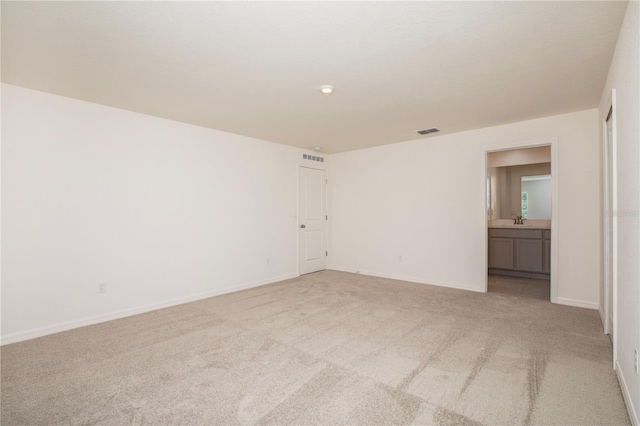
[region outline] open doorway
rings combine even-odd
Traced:
[[[599,311],[605,333],[609,335],[612,341],[613,351],[612,363],[615,369],[617,358],[617,236],[617,171],[616,136],[616,92],[613,88],[608,103],[607,114],[602,118],[603,164],[602,174],[603,184],[603,205],[604,209],[603,222],[603,248],[602,252],[603,272],[602,283],[600,289],[600,304]]]
[[[555,301],[554,271],[552,233],[555,201],[555,184],[553,168],[552,141],[546,144],[540,144],[487,152],[486,157],[486,174],[487,264],[487,291],[502,293],[524,298]]]

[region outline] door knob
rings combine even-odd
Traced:
[[[300,228],[306,228],[306,227],[303,223],[302,225],[301,223]]]

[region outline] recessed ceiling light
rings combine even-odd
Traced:
[[[330,85],[322,85],[324,86],[320,86],[320,91],[324,94],[330,94],[334,91],[334,87]]]
[[[316,151],[321,151],[322,149],[323,148],[319,146],[315,146],[312,148]]]

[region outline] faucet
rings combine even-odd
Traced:
[[[522,225],[524,224],[522,216],[520,215],[521,216],[516,216],[514,219],[514,225]]]

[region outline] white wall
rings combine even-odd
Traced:
[[[617,102],[615,106],[617,123],[617,160],[618,204],[616,213],[618,228],[617,252],[618,256],[618,297],[617,340],[618,372],[628,407],[637,424],[640,413],[640,379],[634,370],[634,349],[640,349],[640,235],[639,226],[640,192],[640,126],[639,122],[640,112],[639,104],[640,92],[639,82],[640,68],[639,54],[640,50],[639,40],[640,4],[635,1],[629,3],[601,100],[599,113],[602,122],[606,117],[611,89],[616,89]]]
[[[599,295],[600,223],[598,110],[586,111],[472,131],[434,137],[333,155],[331,159],[332,191],[331,199],[332,239],[330,266],[334,269],[407,279],[415,281],[483,291],[486,273],[485,220],[485,152],[557,137],[558,220],[553,225],[558,238],[557,273],[558,302],[596,308]]]
[[[12,86],[2,85],[2,341],[6,343],[184,301],[295,276],[297,272],[296,212],[297,208],[297,166],[303,150]],[[97,283],[107,282],[107,294],[97,294]]]

